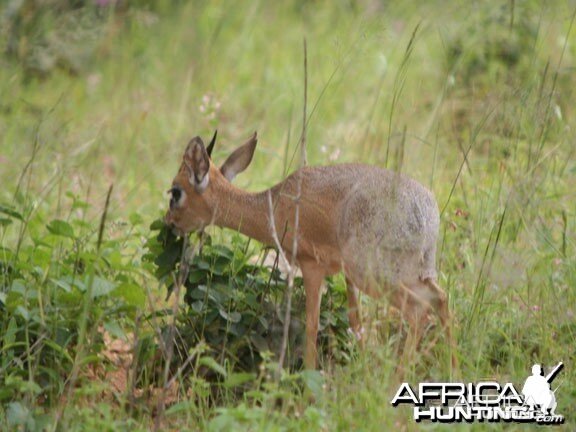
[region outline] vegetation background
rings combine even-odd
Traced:
[[[255,159],[236,184],[253,191],[273,185],[296,167],[303,105],[303,38],[308,45],[308,163],[364,162],[406,172],[434,190],[443,216],[438,260],[440,283],[450,295],[460,367],[452,371],[444,341],[406,369],[409,382],[454,380],[514,382],[519,388],[535,362],[551,366],[562,360],[567,366],[553,384],[566,431],[576,429],[576,240],[575,76],[576,58],[575,1],[387,1],[365,0],[250,2],[213,1],[5,0],[0,8],[0,343],[0,427],[4,430],[231,430],[385,430],[450,429],[455,426],[413,423],[411,409],[389,405],[397,387],[398,317],[365,297],[363,314],[369,326],[368,346],[360,351],[346,334],[342,279],[334,278],[322,311],[327,346],[322,372],[299,372],[297,336],[290,346],[296,360],[276,378],[273,341],[280,337],[266,319],[259,321],[260,334],[246,333],[245,320],[274,315],[274,307],[282,307],[282,277],[260,264],[264,259],[260,246],[215,228],[205,254],[196,260],[197,278],[188,286],[186,311],[174,314],[160,275],[162,246],[148,226],[167,209],[166,193],[189,138],[220,132],[213,159],[221,161],[256,129],[260,137]],[[186,334],[197,316],[210,317],[214,332]],[[529,425],[472,424],[459,429],[527,429]],[[169,339],[177,339],[175,356],[167,356]],[[206,294],[212,280],[217,294]],[[193,297],[204,288],[207,298]]]

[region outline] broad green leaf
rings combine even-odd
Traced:
[[[25,321],[29,321],[30,317],[30,312],[24,307],[20,305],[21,306],[17,306],[15,313],[23,318],[24,318]]]
[[[130,306],[141,308],[145,306],[146,302],[146,295],[142,287],[133,283],[125,282],[120,284],[117,288],[113,290],[112,295],[115,297],[124,299],[125,303]]]
[[[109,321],[104,323],[104,326],[105,330],[109,332],[114,338],[118,339],[127,340],[126,335],[124,331],[118,323],[119,322],[111,322]]]
[[[50,279],[52,283],[58,287],[63,289],[65,292],[69,293],[72,291],[72,287],[71,286],[67,281],[60,279]]]
[[[153,221],[151,225],[150,226],[150,231],[157,231],[161,230],[166,226],[163,220],[162,219],[158,219],[154,221]]]
[[[20,279],[15,279],[17,280],[13,280],[10,290],[10,293],[16,293],[20,294],[25,297],[27,290],[25,283],[26,282]]]
[[[202,300],[198,300],[198,301],[193,302],[190,306],[194,312],[199,313],[203,310],[204,306],[204,302]]]
[[[95,276],[92,282],[93,283],[92,288],[92,298],[96,298],[107,295],[113,291],[116,287],[115,283],[102,278],[98,276]]]
[[[225,377],[227,376],[227,373],[225,369],[213,358],[208,356],[205,356],[201,358],[200,357],[199,364],[207,367],[213,371]]]
[[[198,269],[194,269],[189,272],[188,281],[193,284],[198,284],[198,283],[206,281],[207,277],[208,276],[206,272]]]
[[[36,382],[28,380],[26,380],[21,383],[19,390],[23,393],[31,393],[35,395],[41,394],[42,390],[42,389]]]
[[[53,235],[65,237],[75,239],[73,227],[69,223],[65,221],[56,219],[50,222],[47,226],[48,231]]]
[[[316,400],[320,400],[323,394],[323,387],[325,383],[324,378],[319,371],[313,370],[305,370],[300,373],[303,382],[307,389],[312,393]]]
[[[250,381],[256,380],[256,373],[243,373],[233,373],[229,375],[222,385],[229,388],[238,386]]]
[[[222,317],[226,320],[233,323],[238,323],[242,319],[242,315],[239,313],[234,311],[229,313],[221,309],[220,308],[219,312]]]
[[[229,248],[225,246],[221,245],[213,245],[212,250],[216,255],[224,258],[231,261],[234,255],[233,251]]]

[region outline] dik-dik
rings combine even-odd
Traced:
[[[411,327],[407,337],[417,344],[427,324],[430,312],[436,312],[444,329],[448,332],[448,310],[446,296],[436,283],[435,256],[439,224],[439,211],[433,194],[419,183],[402,175],[377,167],[359,164],[345,164],[330,166],[301,168],[268,191],[253,193],[236,188],[231,181],[251,163],[258,139],[255,133],[247,142],[232,153],[219,169],[210,159],[215,137],[206,149],[200,136],[193,138],[186,148],[180,168],[172,183],[170,206],[164,221],[179,235],[199,230],[211,224],[236,230],[267,245],[275,245],[272,222],[287,257],[292,256],[293,236],[297,236],[296,259],[302,273],[306,296],[306,342],[304,363],[307,368],[315,368],[317,360],[316,343],[323,281],[326,277],[342,271],[346,277],[350,327],[359,336],[361,329],[355,288],[374,297],[386,295]],[[295,207],[299,205],[299,222],[295,231]],[[296,199],[300,181],[300,200]],[[271,195],[273,214],[268,200]]]

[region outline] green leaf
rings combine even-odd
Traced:
[[[233,323],[238,323],[242,319],[242,315],[240,313],[236,312],[227,313],[227,312],[221,309],[220,308],[219,312],[222,317],[226,320]]]
[[[18,330],[18,328],[15,317],[12,317],[8,323],[8,327],[6,331],[3,336],[3,345],[6,346],[11,344],[15,342],[15,337]]]
[[[12,219],[6,218],[0,218],[0,226],[4,226],[3,227],[10,225],[13,222]]]
[[[116,322],[105,322],[104,325],[104,329],[110,333],[114,338],[123,340],[127,340],[126,334],[119,324]]]
[[[125,282],[120,284],[117,288],[113,290],[112,295],[118,298],[122,298],[127,305],[142,308],[146,305],[146,295],[142,287],[136,284],[129,282]]]
[[[80,366],[84,366],[90,364],[101,364],[101,360],[99,356],[97,355],[87,355],[80,360],[79,364]]]
[[[239,386],[247,382],[252,381],[256,379],[256,373],[249,373],[243,372],[245,373],[234,373],[230,374],[226,380],[224,381],[223,385],[228,388]]]
[[[12,218],[19,219],[17,220],[23,221],[23,216],[12,207],[1,204],[0,205],[0,213],[6,214]]]
[[[48,231],[53,235],[65,237],[75,239],[73,227],[67,222],[62,220],[52,220],[47,226]]]
[[[74,361],[73,359],[67,351],[61,346],[55,342],[47,338],[44,342],[45,345],[51,348],[65,358],[72,364]]]
[[[152,231],[159,231],[163,229],[166,226],[163,220],[162,219],[158,219],[154,221],[153,221],[149,229]]]
[[[58,287],[63,289],[65,292],[69,293],[72,291],[72,287],[71,286],[67,281],[59,279],[52,279],[54,278],[50,279],[52,283]]]
[[[201,299],[190,304],[190,306],[194,312],[199,313],[203,310],[204,304],[204,303]]]
[[[66,192],[66,194],[65,195],[73,201],[72,206],[72,210],[81,209],[86,209],[90,207],[90,205],[86,202],[80,199],[71,192]]]
[[[258,316],[258,320],[265,330],[268,330],[269,326],[269,324],[265,317],[263,316]]]
[[[24,318],[25,321],[29,321],[30,317],[30,313],[27,309],[20,305],[21,306],[17,306],[15,313],[23,318]]]
[[[208,356],[205,356],[201,358],[200,357],[199,364],[207,367],[213,371],[225,377],[227,376],[227,373],[225,369],[213,358]]]
[[[161,254],[157,256],[154,262],[162,271],[168,272],[174,269],[176,264],[180,259],[182,249],[180,244],[175,243],[166,247]]]
[[[134,226],[142,224],[144,221],[142,217],[139,213],[131,213],[129,217],[130,224]]]
[[[19,390],[23,393],[31,393],[35,395],[37,395],[41,393],[42,392],[42,388],[35,382],[30,380],[26,380],[21,383]]]
[[[8,404],[6,415],[6,417],[9,425],[14,427],[19,426],[25,426],[27,422],[30,415],[29,409],[19,402],[12,402]]]
[[[324,378],[319,371],[313,370],[305,370],[300,373],[303,382],[307,389],[312,393],[316,400],[320,400],[323,394],[323,387],[325,382]]]
[[[205,282],[207,279],[207,272],[197,269],[195,269],[189,272],[188,281],[193,284],[197,284],[201,282]]]
[[[93,281],[92,290],[92,298],[96,298],[107,295],[113,291],[116,287],[115,283],[112,282],[97,276],[95,276]]]
[[[215,245],[211,248],[216,256],[222,257],[228,260],[228,261],[232,260],[232,259],[234,255],[233,251],[229,248],[225,246],[221,245]]]
[[[187,400],[186,401],[180,402],[173,405],[165,411],[165,416],[169,416],[190,410],[190,409],[195,407],[195,403],[193,401]]]

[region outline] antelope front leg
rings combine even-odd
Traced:
[[[317,336],[319,321],[320,308],[322,292],[321,286],[324,278],[324,271],[314,263],[313,264],[301,263],[301,267],[306,295],[306,335],[304,363],[306,369],[315,369],[317,365]]]

